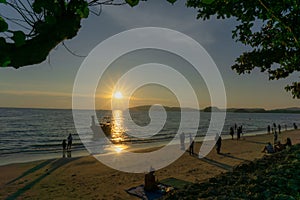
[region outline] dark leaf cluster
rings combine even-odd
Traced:
[[[198,18],[206,20],[214,16],[219,19],[232,18],[236,19],[238,24],[231,34],[235,40],[251,47],[251,50],[243,53],[237,58],[235,63],[232,67],[238,74],[249,73],[255,68],[259,68],[261,72],[267,73],[270,80],[285,78],[294,73],[300,71],[300,26],[297,25],[300,23],[300,2],[297,0],[259,0],[255,1],[233,0],[216,0],[209,4],[207,4],[200,0],[187,0],[187,6],[198,9]],[[293,98],[300,98],[300,93],[299,82],[296,82],[286,87],[287,90],[292,92]]]

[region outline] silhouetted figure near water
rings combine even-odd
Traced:
[[[181,150],[185,150],[185,134],[183,132],[180,134],[180,138]]]
[[[242,127],[240,127],[242,126],[238,127],[237,132],[237,140],[240,140],[241,135],[242,131]]]
[[[190,145],[189,151],[190,155],[194,155],[194,141],[192,141]]]
[[[271,129],[270,125],[268,125],[267,130],[268,134],[270,134]]]
[[[222,139],[220,135],[217,140],[216,147],[218,155],[219,153],[220,155],[222,143]]]
[[[279,123],[278,128],[278,132],[280,135],[281,131],[281,125]]]
[[[191,132],[189,135],[190,140],[189,153],[190,155],[194,155],[194,143]]]
[[[293,123],[293,126],[296,131],[298,127],[297,127],[296,123]]]
[[[234,131],[233,127],[230,127],[230,134],[232,138],[233,141]]]
[[[67,150],[71,150],[73,137],[72,138],[72,134],[70,133],[67,139],[68,141],[67,146]]]
[[[66,155],[64,154],[66,154],[66,150],[67,144],[65,138],[62,143],[63,150],[62,155],[63,153],[63,159]]]
[[[277,130],[276,123],[273,123],[274,132],[278,131]]]

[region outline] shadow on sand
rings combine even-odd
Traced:
[[[236,157],[231,155],[228,153],[220,153],[221,156],[222,154],[222,156],[234,159],[244,161],[251,161],[246,159]]]
[[[200,157],[196,154],[194,154],[193,157],[197,158],[199,160],[207,163],[211,165],[213,165],[222,169],[224,169],[228,171],[232,171],[233,167],[233,166],[228,165],[217,161],[215,160],[210,159],[205,157],[203,158],[198,158]]]
[[[18,197],[38,183],[43,179],[59,168],[66,164],[67,164],[75,160],[79,159],[79,157],[77,158],[69,158],[67,159],[63,158],[57,159],[53,159],[47,160],[28,170],[22,174],[22,175],[11,181],[6,184],[7,185],[11,184],[16,181],[22,178],[39,170],[47,166],[49,166],[47,170],[41,175],[34,180],[28,183],[22,188],[21,188],[17,191],[6,198],[8,200],[14,199],[18,198]]]

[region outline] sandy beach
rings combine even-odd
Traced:
[[[144,178],[144,174],[136,174],[120,172],[110,168],[102,164],[92,156],[84,156],[86,157],[68,158],[62,158],[7,165],[0,167],[0,198],[3,199],[139,199],[129,194],[124,190],[143,184]],[[229,139],[222,142],[221,154],[217,154],[214,148],[206,158],[200,159],[196,156],[190,156],[188,151],[175,162],[168,166],[159,170],[155,173],[158,180],[161,180],[172,177],[193,183],[200,182],[232,169],[232,167],[244,162],[251,161],[265,156],[261,151],[267,142],[273,142],[273,134],[262,135],[243,137],[239,141]],[[279,136],[279,140],[284,143],[287,136],[291,138],[293,144],[300,143],[300,130],[282,132]],[[199,152],[200,142],[195,145],[195,152]]]

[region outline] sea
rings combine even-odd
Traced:
[[[25,162],[37,160],[62,157],[62,141],[67,138],[70,132],[73,136],[72,153],[72,157],[82,156],[91,154],[87,150],[85,144],[94,139],[91,134],[91,130],[90,126],[86,126],[84,130],[80,130],[81,133],[86,131],[86,138],[79,134],[74,125],[72,109],[43,109],[21,108],[0,108],[0,165]],[[103,118],[108,118],[114,122],[114,130],[118,135],[117,141],[134,149],[154,147],[165,144],[177,135],[181,118],[181,111],[169,111],[164,114],[158,110],[150,115],[148,111],[132,111],[130,114],[135,126],[129,124],[123,125],[124,118],[121,110],[115,111],[97,110],[95,118],[97,125]],[[283,130],[293,128],[293,123],[296,123],[300,128],[300,114],[276,113],[226,113],[226,117],[223,129],[221,131],[221,135],[229,138],[229,129],[235,125],[243,127],[243,135],[249,135],[266,134],[268,124],[272,127],[274,122],[277,126],[280,124]],[[211,113],[200,112],[200,119],[197,131],[196,140],[201,141],[207,132],[210,123]],[[150,122],[155,127],[159,127],[159,131],[145,128],[139,134],[131,135],[137,126],[146,127]],[[111,146],[116,144],[103,142],[101,145],[105,146],[103,153],[112,153]],[[188,131],[184,134],[188,137],[189,133]],[[188,120],[193,123],[194,118]],[[193,113],[199,111],[189,111]],[[165,124],[161,125],[162,120]],[[91,123],[92,125],[92,118],[90,118]],[[153,131],[157,131],[156,135]]]

